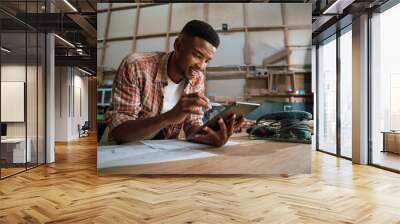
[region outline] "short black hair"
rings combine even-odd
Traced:
[[[184,26],[181,32],[183,34],[191,36],[197,36],[205,40],[211,44],[215,47],[218,48],[220,41],[219,37],[217,33],[212,27],[211,25],[205,22],[198,20],[191,20]]]

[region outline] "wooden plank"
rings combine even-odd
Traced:
[[[263,60],[263,65],[267,66],[267,65],[275,63],[284,59],[287,59],[290,55],[292,53],[291,49],[286,48],[286,49],[281,50],[274,54]]]
[[[245,31],[244,36],[244,43],[243,54],[244,64],[247,65],[246,70],[246,76],[247,78],[250,74],[250,68],[251,67],[247,66],[251,64],[251,53],[249,40],[248,27],[248,10],[247,5],[246,3],[242,3],[243,19],[243,23]],[[246,88],[250,86],[250,84],[246,78],[245,83]]]
[[[101,66],[104,66],[105,56],[107,46],[108,38],[109,28],[110,24],[111,12],[110,8],[111,9],[113,3],[109,3],[107,16],[106,20],[106,24],[105,31],[103,37],[103,44],[102,55],[100,63]]]
[[[310,45],[288,45],[289,48],[295,48],[303,50],[312,50],[312,46]]]
[[[284,28],[283,30],[284,34],[284,45],[286,49],[290,51],[290,50],[288,42],[288,29],[286,25],[287,24],[286,19],[286,8],[285,3],[281,3],[280,5],[281,7],[281,11],[282,21]],[[290,54],[287,54],[286,57],[287,64],[291,64],[290,58]]]
[[[290,67],[303,68],[307,68],[311,69],[312,64],[311,66],[311,64],[306,65],[308,64],[292,64],[288,65],[290,64],[274,65],[269,64],[265,66],[271,68],[286,67]]]
[[[292,92],[295,92],[296,88],[295,77],[295,73],[292,73],[290,76],[291,86]]]
[[[259,93],[261,94],[250,95],[248,96],[255,97],[311,97],[314,95],[310,94],[302,94],[286,93]]]
[[[209,3],[203,3],[203,17],[204,21],[208,23],[209,19]],[[207,96],[208,88],[208,83],[206,80],[205,85],[205,93]],[[205,74],[207,78],[208,74],[208,68],[206,68],[206,70],[204,74]],[[209,78],[208,80],[210,80]]]
[[[294,30],[298,30],[311,29],[311,26],[305,25],[307,26],[301,26],[297,25],[295,26],[281,26],[261,27],[247,27],[248,32],[256,32],[275,31],[279,31],[285,29],[285,27],[289,30],[293,29]],[[142,35],[137,35],[136,39],[151,38],[160,37],[164,37],[166,36],[166,32],[161,32],[163,33],[146,34]],[[244,27],[241,27],[237,28],[231,28],[226,31],[222,31],[221,29],[217,29],[216,32],[219,33],[228,33],[245,32],[245,28]],[[107,39],[108,42],[129,40],[132,38],[129,36],[125,36],[123,37],[119,37],[111,38]],[[174,32],[170,32],[170,36],[176,36],[180,33],[177,31],[172,31]],[[102,40],[97,40],[97,42],[101,42],[105,40],[104,39]]]
[[[243,14],[244,32],[244,46],[243,50],[244,62],[245,65],[250,65],[251,63],[251,49],[249,40],[248,27],[247,28],[248,22],[248,18],[247,13],[248,15],[247,5],[246,3],[242,3]]]
[[[273,91],[273,87],[274,79],[275,75],[274,74],[270,74],[269,76],[268,83],[268,89],[269,91]]]
[[[153,38],[162,37],[166,37],[166,33],[163,32],[163,33],[144,34],[140,35],[136,35],[136,40],[140,39]],[[110,42],[121,41],[131,40],[132,38],[132,36],[127,37],[127,36],[125,37],[118,37],[110,38],[106,41]],[[169,36],[177,36],[178,34],[178,32],[170,32]],[[102,40],[98,40],[97,43],[102,42]]]
[[[250,75],[245,77],[248,79],[270,79],[270,75],[256,75],[258,76],[254,75]]]
[[[100,61],[100,65],[98,69],[97,70],[97,77],[98,75],[97,82],[99,86],[102,83],[103,79],[103,74],[105,59],[106,56],[107,42],[109,32],[110,20],[111,16],[111,12],[112,4],[114,3],[109,3],[108,8],[107,14],[105,31],[103,37],[103,44],[102,53]]]
[[[270,68],[279,67],[289,67],[287,66],[295,67],[299,67],[299,68],[303,67],[307,67],[307,66],[311,68],[311,64],[290,64],[292,65],[284,64],[276,64],[278,65],[267,64],[266,66],[262,65],[243,65],[239,66],[221,67],[208,67],[207,69],[211,71],[223,71],[241,69],[239,70],[244,70],[250,67],[258,68],[262,69],[266,67],[272,67]]]
[[[207,72],[243,72],[249,70],[249,74],[250,72],[250,66],[240,66],[236,67],[207,67]],[[306,66],[312,66],[310,65],[295,64],[289,65],[283,64],[285,65],[268,65],[266,66],[272,68],[279,67],[287,67],[289,66],[294,67],[298,67],[300,68]],[[282,71],[284,72],[271,70],[269,73],[280,74],[289,74],[293,72]],[[296,71],[295,74],[311,75],[311,71]],[[259,65],[250,65],[255,67],[256,68],[261,68],[259,69],[265,68],[265,66]],[[114,73],[117,71],[115,70],[109,70],[105,71],[102,72],[106,73]],[[247,77],[252,77],[252,75],[248,75]]]
[[[119,11],[123,10],[136,9],[137,7],[137,5],[133,5],[131,6],[115,7],[110,10],[113,11]],[[142,3],[141,6],[141,8],[152,7],[162,5],[168,4],[166,3]],[[101,9],[96,11],[98,12],[96,13],[102,13],[107,12],[107,9]]]
[[[228,71],[224,72],[207,72],[207,76],[206,74],[207,80],[214,80],[231,79],[242,79],[246,78],[246,72],[244,71]]]
[[[168,14],[167,26],[166,41],[165,51],[168,52],[170,51],[170,35],[171,27],[172,17],[173,7],[172,3],[169,3]]]
[[[204,6],[203,13],[203,17],[204,21],[208,23],[209,19],[209,3],[204,3],[203,8]]]
[[[141,6],[141,4],[139,0],[137,0],[136,3],[137,4],[136,11],[136,17],[134,30],[132,42],[132,52],[135,52],[136,50],[137,38],[138,34],[138,30],[140,18]]]

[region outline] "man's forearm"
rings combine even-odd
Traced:
[[[169,125],[170,125],[169,119],[167,114],[162,114],[155,117],[150,118],[141,120],[130,120],[121,124],[113,129],[112,133],[113,138],[119,143],[123,143],[127,142],[143,140],[158,133],[162,129]]]

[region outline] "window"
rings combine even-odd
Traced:
[[[332,153],[336,153],[336,116],[336,46],[336,36],[331,36],[326,42],[319,46],[318,51],[318,88],[318,103],[318,149],[324,151]]]
[[[344,30],[340,37],[340,155],[345,157],[352,158],[352,37],[351,26],[350,26]]]
[[[373,164],[397,170],[400,170],[400,150],[396,153],[396,149],[400,149],[400,133],[396,134],[390,131],[400,130],[400,66],[398,54],[400,51],[400,32],[396,28],[400,19],[400,6],[399,4],[379,14],[375,14],[371,19],[371,63],[371,100],[370,98],[371,109],[370,114],[372,123],[371,128],[372,152],[371,157]],[[392,140],[384,139],[385,132],[391,136]],[[388,146],[392,143],[395,150],[388,150]]]
[[[7,126],[7,133],[2,133],[2,138],[0,146],[0,178],[4,178],[11,175],[18,173],[45,163],[45,70],[45,35],[15,18],[3,12],[0,12],[0,21],[1,25],[0,34],[0,45],[1,49],[0,66],[1,97],[0,112],[4,115],[1,119],[1,124]],[[44,1],[36,1],[32,2],[22,1],[0,1],[0,7],[14,6],[18,6],[21,11],[20,16],[24,16],[24,12],[33,13],[39,13]]]

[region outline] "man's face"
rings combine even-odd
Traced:
[[[184,77],[190,80],[194,76],[199,75],[199,72],[203,72],[206,68],[208,63],[213,57],[215,52],[216,52],[216,48],[211,44],[205,40],[201,38],[197,37],[181,37],[176,40],[175,47],[175,51],[177,55],[178,68]]]

